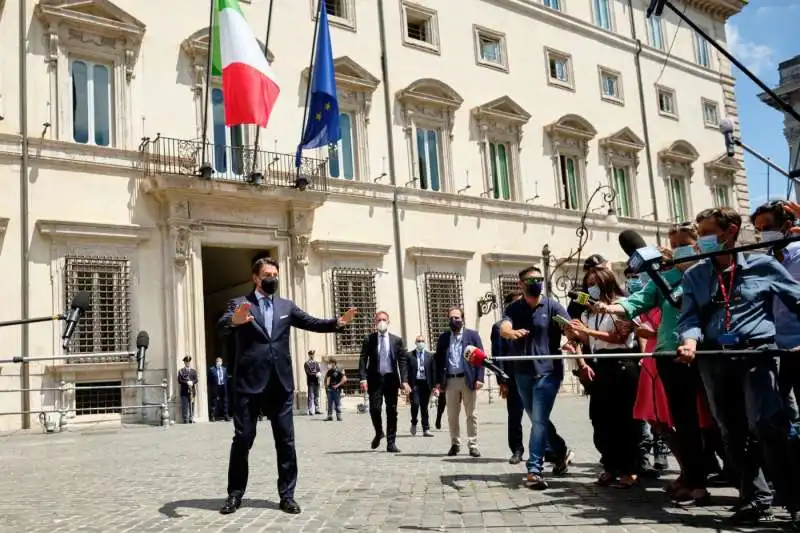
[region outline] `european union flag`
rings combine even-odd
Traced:
[[[307,118],[302,138],[296,154],[296,167],[301,167],[301,150],[316,148],[337,143],[341,139],[340,118],[337,95],[331,41],[327,13],[324,0],[319,0],[318,27],[314,58],[311,71],[310,97],[308,101]]]

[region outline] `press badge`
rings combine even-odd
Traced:
[[[718,339],[718,343],[723,347],[730,346],[734,346],[739,344],[739,337],[736,333],[727,332],[720,335]]]

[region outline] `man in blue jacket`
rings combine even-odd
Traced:
[[[448,456],[455,456],[459,453],[461,445],[459,420],[461,407],[463,402],[467,423],[467,441],[470,457],[481,457],[477,442],[477,394],[483,385],[485,370],[481,368],[474,368],[465,361],[464,353],[468,346],[473,346],[482,350],[483,346],[479,333],[464,326],[464,313],[461,308],[455,307],[447,311],[450,329],[439,336],[436,349],[435,359],[438,379],[437,390],[444,391],[446,396],[448,423],[451,440],[451,446],[448,452]]]

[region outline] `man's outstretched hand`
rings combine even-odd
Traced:
[[[250,311],[251,305],[248,301],[239,305],[236,309],[231,319],[232,326],[239,326],[251,322],[254,318]]]
[[[338,326],[346,326],[354,319],[357,314],[357,308],[353,307],[348,309],[338,320]]]

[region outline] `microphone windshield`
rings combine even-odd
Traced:
[[[89,309],[90,305],[90,294],[85,291],[79,291],[74,297],[71,304],[71,308],[78,308],[85,313]]]
[[[720,120],[719,126],[720,132],[724,134],[733,133],[734,129],[734,123],[730,118],[726,117]]]
[[[140,331],[137,336],[136,341],[136,348],[149,348],[149,334],[145,331]]]
[[[647,245],[643,238],[635,230],[625,230],[619,234],[619,243],[622,249],[625,251],[626,255],[630,256],[638,249],[646,247]]]

